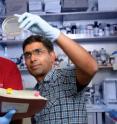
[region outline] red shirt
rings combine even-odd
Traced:
[[[3,88],[12,88],[18,90],[19,90],[23,89],[22,80],[20,72],[18,69],[16,64],[12,61],[5,58],[0,57],[0,87]]]

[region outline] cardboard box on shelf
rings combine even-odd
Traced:
[[[61,0],[61,3],[62,11],[86,11],[88,7],[88,0]]]
[[[98,0],[98,10],[101,11],[116,11],[117,9],[117,0]]]
[[[21,14],[27,11],[27,0],[14,0],[16,1],[12,0],[6,0],[6,15],[8,16],[18,13],[16,14]]]

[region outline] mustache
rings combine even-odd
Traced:
[[[39,65],[41,63],[37,61],[33,61],[32,63],[31,61],[31,65]]]

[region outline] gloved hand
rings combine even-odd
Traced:
[[[9,124],[13,116],[16,112],[16,110],[11,110],[2,117],[0,117],[0,124]]]
[[[111,110],[108,112],[110,117],[114,119],[115,120],[117,120],[117,110],[112,110],[114,109]]]
[[[53,41],[57,40],[58,36],[59,38],[60,30],[54,27],[53,27],[44,20],[39,16],[32,14],[25,12],[27,13],[25,13],[21,15],[15,14],[15,16],[19,17],[18,21],[20,24],[20,28],[23,28],[25,30],[29,30],[33,33],[38,34],[44,36],[50,40]]]

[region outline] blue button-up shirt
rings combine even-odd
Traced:
[[[85,102],[85,96],[84,91],[85,93],[85,89],[84,87],[78,91],[78,87],[79,87],[78,83],[76,79],[76,74],[75,69],[71,68],[63,68],[61,69],[57,68],[53,68],[46,76],[44,80],[44,81],[39,82],[35,87],[36,90],[39,90],[40,94],[48,99],[48,101],[47,105],[41,112],[37,113],[33,119],[34,121],[35,119],[36,124],[87,124],[87,116]]]

